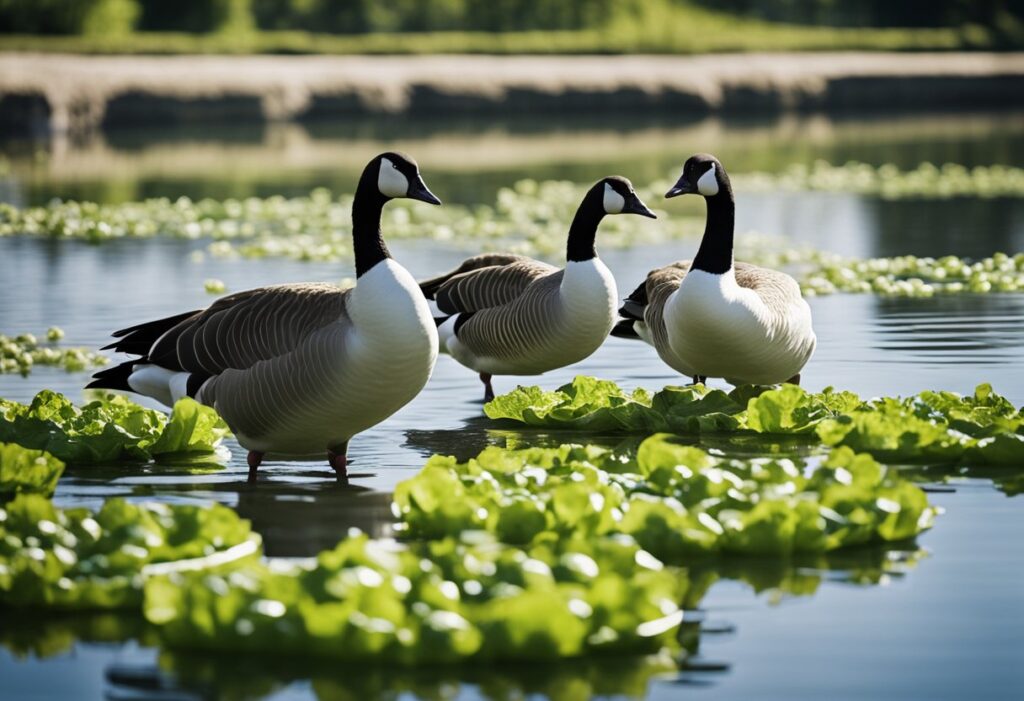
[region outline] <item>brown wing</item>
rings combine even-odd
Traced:
[[[550,272],[530,284],[526,290],[509,303],[457,317],[464,322],[456,325],[456,334],[460,342],[470,348],[475,355],[506,359],[521,357],[525,352],[540,348],[563,322],[562,316],[550,307],[550,303],[558,293],[565,272],[552,268],[554,272]]]
[[[664,307],[670,295],[676,290],[689,270],[691,263],[690,259],[676,262],[650,272],[642,286],[645,292],[646,304],[640,311],[641,317],[646,323],[655,347],[660,352],[668,347],[668,336],[664,321]]]
[[[738,262],[733,265],[738,286],[754,290],[769,308],[778,309],[783,309],[796,299],[801,299],[800,285],[788,274],[775,270],[746,263]]]
[[[444,276],[420,284],[429,298],[434,298],[439,309],[446,314],[473,312],[506,304],[521,296],[533,282],[559,270],[554,266],[526,257],[507,254],[486,254],[466,260],[459,268]]]
[[[238,293],[221,299],[202,312],[181,322],[162,337],[149,353],[149,360],[162,366],[210,376],[228,369],[247,369],[260,361],[278,357],[291,352],[312,334],[344,316],[347,292],[333,285],[321,284],[272,286]]]
[[[503,253],[484,253],[466,259],[456,268],[443,274],[418,283],[427,299],[433,299],[438,288],[454,276],[487,267],[508,265],[513,263],[531,260],[527,257],[515,254]]]

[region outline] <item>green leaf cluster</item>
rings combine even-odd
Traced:
[[[839,292],[854,293],[873,293],[881,296],[927,298],[937,295],[960,294],[981,294],[993,292],[1019,292],[1024,289],[1024,254],[1020,253],[1012,256],[999,251],[984,259],[971,260],[950,255],[938,258],[908,255],[885,258],[849,259],[821,252],[813,251],[799,257],[809,266],[799,281],[805,295],[825,295]]]
[[[150,579],[145,586],[145,615],[169,645],[248,652],[278,652],[344,659],[385,659],[402,664],[441,663],[470,659],[539,661],[598,653],[652,653],[677,644],[673,633],[683,618],[679,607],[688,586],[684,572],[668,568],[628,538],[576,539],[562,543],[541,543],[526,549],[503,545],[480,533],[428,542],[402,544],[355,533],[307,564],[272,562],[223,574],[178,574]]]
[[[27,405],[0,398],[0,440],[47,452],[70,465],[139,461],[166,458],[182,454],[207,454],[212,452],[229,430],[212,408],[201,405],[189,398],[183,398],[176,403],[169,418],[159,411],[145,408],[120,395],[108,395],[90,402],[79,408],[63,395],[44,389]]]
[[[1024,415],[1007,400],[994,392],[989,384],[982,384],[969,396],[943,391],[927,391],[902,400],[883,398],[820,423],[816,431],[825,445],[841,445],[872,454],[886,461],[943,464],[991,465],[1024,467]]]
[[[573,382],[548,393],[535,386],[521,387],[494,399],[483,408],[490,419],[515,421],[534,427],[600,432],[646,433],[664,431],[687,435],[724,433],[728,434],[804,436],[808,442],[836,446],[847,446],[889,462],[923,462],[952,464],[1024,466],[1024,414],[986,384],[979,385],[971,396],[942,391],[927,391],[905,398],[885,398],[863,401],[851,392],[832,390],[812,393],[792,384],[773,388],[741,385],[728,393],[701,385],[665,388],[653,394],[641,389],[627,394],[613,382],[578,375]]]
[[[168,237],[191,240],[204,239],[212,241],[206,252],[215,257],[284,258],[306,261],[348,260],[352,254],[351,194],[335,197],[322,187],[305,196],[209,200],[159,198],[114,204],[68,201],[55,201],[44,206],[21,208],[0,202],[0,236],[30,236],[83,240],[97,244],[124,238]],[[440,208],[426,208],[397,200],[389,206],[384,225],[388,238],[469,242],[481,246],[541,254],[561,252],[565,244],[565,228],[590,185],[569,182],[524,180],[498,191],[495,202],[473,206],[450,204]],[[624,247],[700,233],[700,224],[695,218],[679,217],[658,227],[644,226],[634,218],[617,217],[602,223],[601,246]],[[646,201],[654,201],[655,190],[640,191]]]
[[[159,199],[111,204],[57,200],[41,207],[20,208],[0,203],[0,236],[38,236],[79,239],[97,243],[122,238],[168,237],[210,240],[206,252],[196,251],[193,256],[261,258],[280,257],[303,261],[348,260],[351,255],[351,196],[335,197],[325,189],[316,189],[307,196],[215,200]],[[738,258],[769,267],[794,269],[805,295],[823,295],[843,292],[905,297],[929,297],[941,294],[1016,292],[1024,290],[1024,254],[1009,255],[1001,253],[975,260],[953,256],[939,258],[907,256],[855,260],[807,247],[797,248],[786,238],[751,232],[737,236]],[[474,206],[450,204],[442,208],[427,208],[397,201],[388,208],[385,225],[389,239],[422,239],[551,257],[562,255],[566,228],[589,185],[565,181],[524,179],[499,190],[493,202]],[[961,165],[924,163],[904,172],[890,164],[877,167],[859,163],[835,165],[819,162],[810,167],[799,165],[780,173],[759,172],[734,174],[731,181],[740,190],[814,190],[856,192],[870,197],[1024,197],[1024,169],[996,165],[967,168]],[[647,224],[630,217],[609,218],[601,224],[601,247],[623,248],[701,235],[702,217],[676,215]],[[671,173],[665,179],[641,186],[637,191],[647,202],[656,202],[678,173]],[[69,349],[65,357],[74,365],[93,361],[80,349]],[[210,278],[204,285],[211,294],[223,293],[222,281]],[[55,349],[41,349],[40,361],[56,362]],[[26,371],[12,357],[7,371]]]
[[[26,377],[35,366],[58,366],[69,372],[75,372],[107,364],[110,360],[105,356],[85,348],[67,347],[59,347],[54,344],[63,338],[63,331],[55,326],[47,331],[47,344],[41,344],[33,334],[26,333],[11,337],[0,333],[0,374],[18,373]]]
[[[780,173],[751,173],[739,174],[731,180],[739,190],[776,192],[780,191],[799,192],[807,191],[846,192],[876,196],[886,199],[946,199],[956,197],[978,197],[987,198],[1024,196],[1024,169],[1012,166],[998,165],[969,167],[955,163],[935,164],[923,161],[914,169],[902,170],[892,163],[879,166],[853,161],[838,165],[819,160],[810,165],[796,162]]]
[[[804,552],[824,552],[851,545],[909,539],[929,527],[935,514],[921,490],[867,456],[842,447],[811,471],[787,458],[728,459],[715,457],[698,448],[679,444],[671,435],[658,434],[643,440],[634,456],[624,456],[598,448],[567,445],[551,449],[506,450],[492,446],[465,463],[435,455],[417,476],[398,485],[393,500],[408,537],[429,539],[476,530],[488,531],[504,542],[526,546],[563,540],[627,534],[659,559],[678,564],[698,555],[717,553],[780,555]]]
[[[133,504],[121,499],[109,499],[96,514],[84,508],[61,509],[39,494],[21,494],[0,509],[0,603],[15,606],[42,606],[67,609],[141,608],[145,579],[166,572],[231,567],[260,556],[260,538],[232,509],[218,505],[203,507],[189,505]]]
[[[28,449],[16,444],[8,444],[0,442],[0,503],[20,493],[37,493],[48,497],[53,494],[59,478],[64,470],[64,463],[44,451]]]
[[[771,434],[811,434],[819,421],[862,403],[855,394],[828,389],[818,394],[809,393],[797,386],[787,385],[778,388],[745,386],[726,392],[703,385],[669,386],[653,394],[641,388],[627,394],[613,382],[579,375],[572,382],[548,393],[535,386],[518,388],[489,402],[483,410],[490,419],[509,419],[532,426],[587,431],[645,433],[667,431],[681,434],[728,433],[743,431]]]

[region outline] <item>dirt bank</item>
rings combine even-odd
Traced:
[[[352,114],[397,113],[436,115],[475,113],[670,110],[688,116],[724,113],[886,111],[1024,106],[1024,54],[983,54],[816,53],[711,55],[692,57],[650,56],[601,57],[459,56],[345,57],[323,56],[214,56],[132,57],[29,54],[0,54],[0,128],[6,133],[86,132],[110,125],[191,121],[291,121]]]

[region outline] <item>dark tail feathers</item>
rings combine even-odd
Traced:
[[[135,391],[128,385],[128,378],[134,370],[134,366],[140,361],[137,360],[131,360],[93,374],[93,381],[86,385],[86,389],[111,389],[129,391]]]
[[[100,350],[113,350],[130,354],[145,356],[162,335],[183,321],[197,314],[201,309],[188,312],[122,329],[112,334],[117,340]]]
[[[624,319],[615,324],[610,335],[614,337],[639,340],[640,338],[634,328],[635,319]]]

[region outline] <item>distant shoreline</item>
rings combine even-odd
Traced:
[[[1024,53],[910,53],[846,52],[828,53],[713,54],[697,56],[485,56],[454,55],[412,56],[94,56],[18,53],[0,54],[0,128],[6,136],[88,133],[108,127],[137,124],[289,122],[368,114],[406,114],[417,116],[503,114],[662,112],[688,118],[718,114],[762,116],[783,113],[899,112],[1012,108],[1024,106]]]

